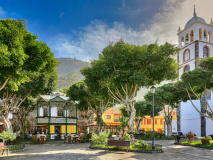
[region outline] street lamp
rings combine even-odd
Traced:
[[[150,89],[150,90],[153,95],[153,135],[152,146],[152,150],[156,149],[155,148],[155,144],[154,139],[155,141],[154,136],[154,98],[155,88],[153,85]]]

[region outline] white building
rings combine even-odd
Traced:
[[[196,69],[198,66],[198,60],[205,57],[213,57],[213,22],[208,23],[202,18],[197,16],[195,9],[193,16],[186,24],[182,31],[179,26],[178,35],[178,44],[181,49],[178,57],[179,65],[183,67],[179,71],[179,78],[185,72]],[[213,134],[213,123],[210,119],[206,119],[200,116],[200,114],[195,110],[190,101],[185,102],[181,102],[178,111],[177,110],[178,125],[177,127],[178,131],[182,131],[184,133],[191,131],[198,136],[203,136]],[[200,100],[193,100],[198,109],[201,109]],[[213,98],[211,94],[208,94],[208,100],[210,101],[210,105],[213,105]]]

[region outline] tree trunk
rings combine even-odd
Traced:
[[[129,127],[130,126],[131,126],[134,120],[136,113],[136,111],[134,107],[133,108],[128,122]],[[133,129],[134,131],[134,128]]]
[[[143,119],[141,118],[137,120],[136,125],[136,133],[139,133],[141,123]]]
[[[4,124],[5,131],[7,131],[11,130],[11,132],[13,132],[11,123],[8,117],[8,114],[3,115],[1,116]]]
[[[170,123],[171,124],[167,124],[167,136],[168,138],[171,137],[172,131],[172,124]]]
[[[165,120],[167,127],[167,136],[168,138],[171,137],[172,131],[172,122],[173,116],[171,115],[167,115],[169,116],[165,116]]]

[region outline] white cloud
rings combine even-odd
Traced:
[[[0,16],[5,16],[6,13],[2,7],[0,7]]]
[[[116,22],[111,26],[101,21],[96,20],[92,21],[90,25],[86,26],[81,32],[77,32],[78,38],[74,40],[71,39],[71,35],[58,34],[50,43],[52,48],[55,53],[58,53],[58,57],[74,57],[81,60],[88,61],[91,59],[97,59],[100,52],[101,54],[102,49],[112,41],[116,41],[122,37],[126,42],[134,44],[145,44],[154,43],[157,39],[159,44],[162,44],[166,42],[177,44],[177,31],[179,26],[184,27],[188,20],[192,17],[194,4],[196,4],[196,11],[199,16],[204,18],[208,22],[213,14],[213,10],[210,9],[213,4],[212,0],[203,0],[202,3],[198,0],[193,1],[194,3],[190,0],[166,0],[160,9],[158,13],[156,13],[150,25],[145,27],[145,29],[140,31],[131,28],[127,28],[124,24]],[[144,24],[141,24],[141,28],[144,28]]]

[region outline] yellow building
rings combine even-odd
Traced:
[[[119,120],[122,116],[121,111],[116,108],[111,108],[109,109],[103,113],[102,118],[105,123],[106,123],[107,127],[112,133],[113,134],[117,134],[118,130],[119,129],[117,129],[120,124]],[[160,130],[164,130],[164,114],[162,110],[159,115],[160,116],[155,116],[154,120],[155,124],[154,128],[156,132],[160,132]],[[145,116],[145,117],[141,123],[140,128],[140,130],[143,130],[143,128],[146,132],[149,128],[149,130],[152,130],[153,126],[153,121],[152,117],[148,116]],[[177,119],[176,116],[176,111],[174,111],[173,114],[173,120]],[[136,128],[136,124],[134,121],[134,129]]]

